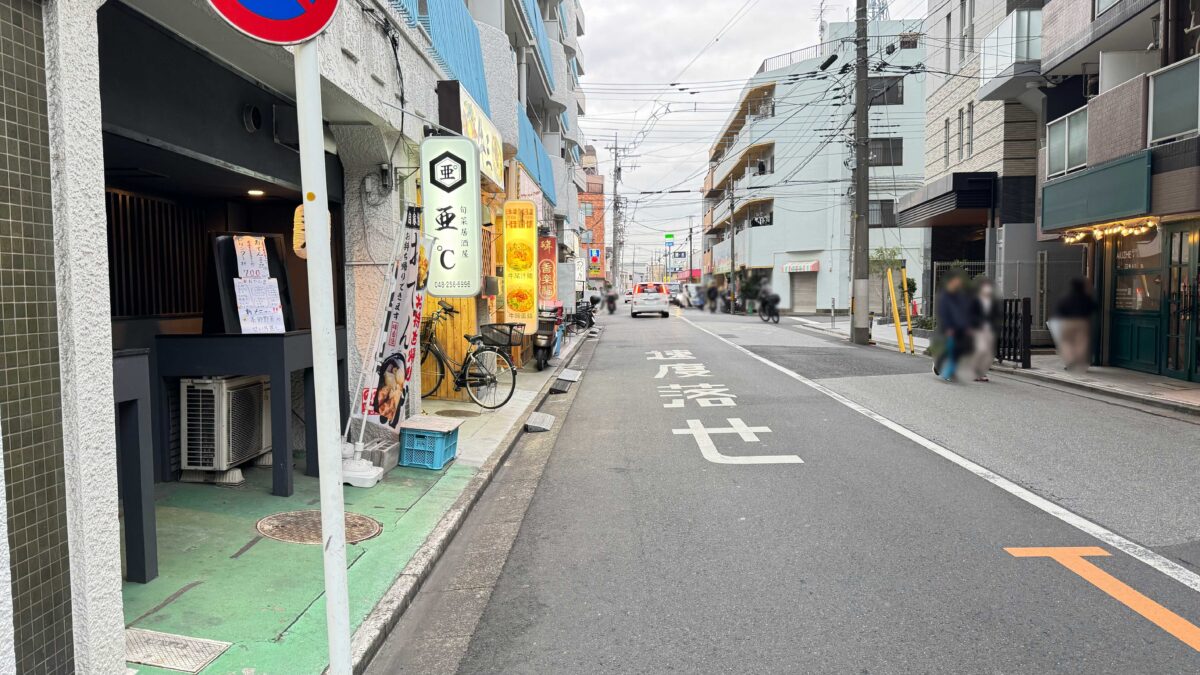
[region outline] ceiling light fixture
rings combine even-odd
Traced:
[[[265,193],[263,190],[255,189],[251,189],[247,191],[248,195],[252,197],[261,197],[265,195]]]

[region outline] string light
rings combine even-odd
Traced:
[[[1099,241],[1106,237],[1118,236],[1122,237],[1131,236],[1140,236],[1150,232],[1158,227],[1158,222],[1152,218],[1136,221],[1120,221],[1104,226],[1096,226],[1068,232],[1063,235],[1062,241],[1066,244],[1072,244],[1082,242],[1090,236]]]

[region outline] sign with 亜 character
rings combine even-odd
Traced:
[[[551,306],[557,299],[557,237],[540,237],[538,241],[538,279],[537,283],[538,293],[538,300],[540,305]]]
[[[425,139],[421,146],[422,192],[424,212],[424,232],[432,242],[429,259],[428,293],[440,297],[472,297],[480,294],[482,279],[482,210],[480,198],[480,175],[478,149],[469,138],[436,136]]]
[[[524,322],[528,331],[537,330],[537,286],[535,269],[538,257],[537,250],[538,240],[536,206],[532,201],[510,200],[504,204],[504,305],[508,322]]]

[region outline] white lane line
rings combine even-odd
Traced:
[[[1034,493],[1008,479],[961,456],[939,444],[820,384],[749,350],[698,325],[685,317],[680,317],[692,326],[760,362],[825,395],[967,470],[1012,495],[1142,562],[1193,590],[1200,592],[1200,576],[1165,557]]]

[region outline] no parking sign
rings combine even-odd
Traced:
[[[338,8],[339,0],[208,0],[215,11],[235,28],[249,37],[272,44],[287,45],[302,43],[318,35],[328,26]]]

